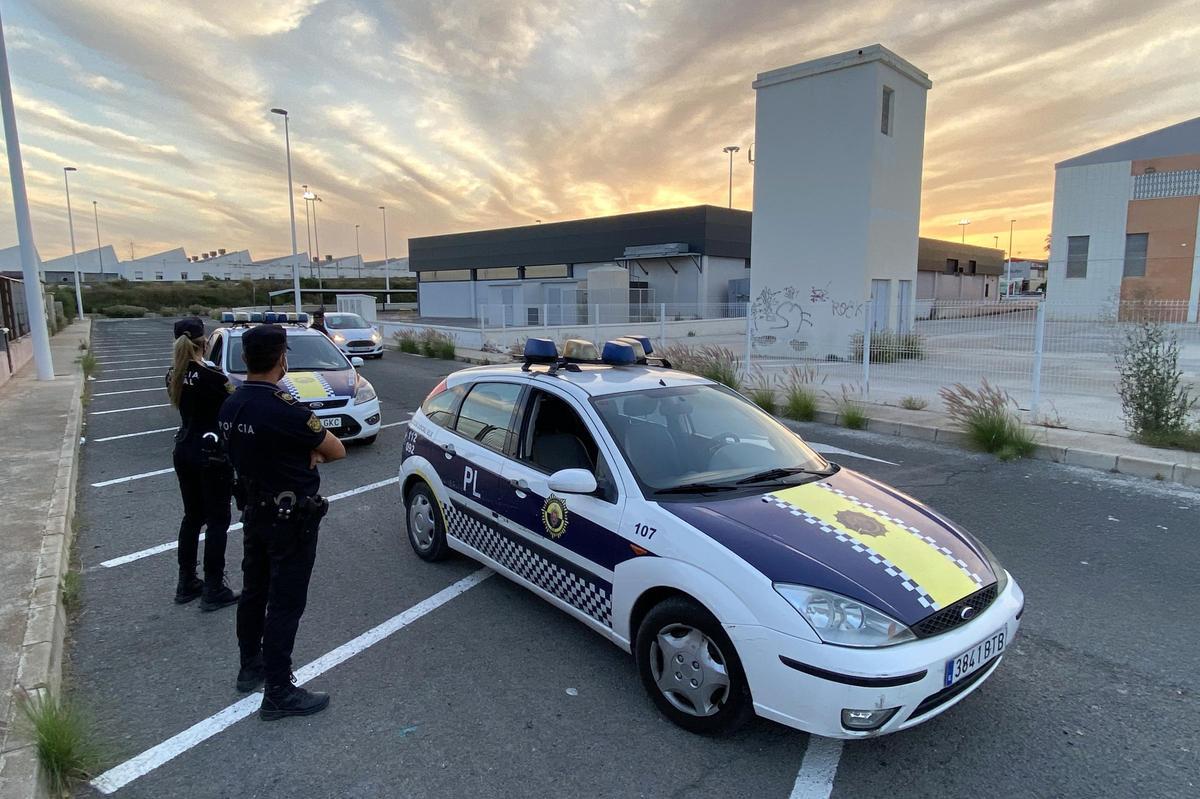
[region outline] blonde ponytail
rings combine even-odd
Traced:
[[[198,358],[200,351],[199,345],[187,335],[181,335],[176,339],[173,349],[173,365],[168,384],[168,394],[172,405],[179,407],[185,378],[189,363]]]

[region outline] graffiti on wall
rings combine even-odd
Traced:
[[[764,287],[753,300],[750,308],[752,345],[757,348],[769,348],[782,342],[797,352],[806,351],[809,345],[806,329],[813,328],[822,316],[844,319],[862,317],[865,302],[838,299],[830,294],[830,284],[822,286],[812,285],[806,290],[794,285],[789,285],[778,288]]]

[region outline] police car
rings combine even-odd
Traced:
[[[472,368],[453,373],[433,390],[409,424],[400,472],[410,545],[421,559],[438,560],[453,550],[466,554],[537,594],[634,655],[643,685],[661,711],[681,727],[706,734],[730,731],[755,714],[822,736],[853,738],[894,732],[924,722],[963,699],[995,671],[1017,632],[1024,604],[1022,590],[982,543],[935,511],[880,482],[824,460],[789,429],[732,390],[653,360],[647,338],[607,342],[600,359],[590,342],[566,342],[562,358],[551,340],[530,340],[523,363]]]
[[[252,326],[261,323],[281,324],[287,328],[288,372],[278,385],[315,413],[325,428],[344,441],[358,441],[365,444],[373,443],[380,429],[381,417],[379,402],[372,384],[356,371],[364,363],[360,357],[347,358],[322,332],[307,327],[308,315],[301,313],[238,313],[224,312],[221,319],[228,327],[219,327],[210,335],[206,357],[237,386],[246,378],[246,366],[242,357],[241,335]]]
[[[343,312],[332,312],[324,314],[324,322],[329,337],[339,349],[348,355],[357,355],[374,358],[382,358],[384,350],[382,335],[378,329],[371,325],[359,314]]]

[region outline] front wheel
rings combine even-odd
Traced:
[[[734,647],[718,621],[695,601],[682,597],[673,597],[662,602],[650,611],[642,622],[637,633],[635,651],[639,673],[645,688],[660,711],[676,725],[695,733],[719,735],[731,733],[745,724],[753,714],[752,700],[747,681]]]
[[[408,539],[415,553],[424,560],[432,562],[444,559],[449,552],[442,515],[437,506],[437,501],[428,485],[423,482],[418,482],[410,489],[406,497],[406,515]]]

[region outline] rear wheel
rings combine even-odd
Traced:
[[[418,482],[411,487],[406,497],[406,511],[407,533],[410,544],[418,556],[427,561],[433,562],[444,559],[449,552],[441,512],[437,505],[437,501],[428,485],[423,482]]]
[[[689,598],[674,597],[665,600],[653,608],[642,622],[637,633],[635,651],[639,673],[645,688],[660,711],[678,726],[695,733],[720,735],[733,732],[747,722],[753,713],[750,691],[736,651],[720,624],[707,610]]]

